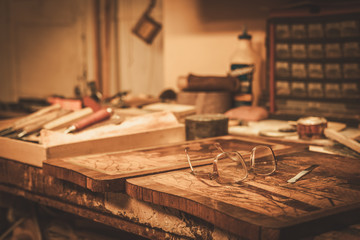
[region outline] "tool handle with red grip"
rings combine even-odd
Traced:
[[[74,126],[76,131],[78,131],[84,129],[84,128],[93,124],[104,120],[109,118],[110,117],[112,113],[112,109],[110,108],[105,108],[107,109],[103,109],[99,110],[92,114],[87,117],[86,117],[75,123],[72,125]]]

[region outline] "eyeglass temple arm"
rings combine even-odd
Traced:
[[[221,143],[216,142],[215,144],[214,142],[214,146],[220,151],[224,153],[225,152],[220,144]]]
[[[185,148],[185,151],[187,158],[188,163],[190,167],[192,173],[194,173],[194,170],[192,166],[189,154],[188,153],[188,149],[190,148]]]
[[[214,145],[217,149],[223,153],[225,153],[227,157],[228,157],[231,159],[233,158],[230,157],[229,156],[228,152],[225,152],[220,144],[221,143],[215,142]],[[242,157],[241,154],[240,156]]]

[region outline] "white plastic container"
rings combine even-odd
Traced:
[[[260,72],[261,58],[259,54],[253,49],[251,40],[252,36],[247,33],[246,28],[243,33],[238,36],[238,42],[237,47],[230,59],[230,75],[235,76],[239,79],[241,87],[240,91],[234,96],[235,106],[248,105],[257,106],[259,101],[260,89]]]

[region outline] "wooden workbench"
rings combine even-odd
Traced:
[[[198,236],[205,239],[208,236],[216,235],[225,236],[232,236],[227,233],[203,221],[180,211],[141,201],[128,196],[124,193],[96,193],[78,186],[75,184],[60,180],[44,174],[42,169],[37,167],[6,159],[0,158],[0,206],[8,206],[18,197],[26,199],[42,205],[58,209],[62,211],[66,212],[128,232],[151,239],[192,239]]]
[[[360,223],[360,162],[356,159],[309,152],[302,148],[302,150],[285,152],[279,155],[279,168],[274,176],[251,178],[238,186],[221,186],[213,188],[205,187],[190,174],[188,169],[182,167],[176,168],[168,166],[157,174],[146,172],[144,176],[124,177],[113,172],[109,175],[117,177],[101,176],[97,173],[98,178],[88,184],[81,186],[84,181],[70,182],[80,176],[92,180],[90,175],[94,174],[93,169],[84,172],[84,165],[79,173],[68,167],[68,174],[60,165],[59,172],[64,180],[48,175],[50,172],[44,173],[44,169],[5,159],[0,159],[0,203],[8,201],[9,195],[18,196],[99,222],[152,239],[214,239],[225,238],[264,239],[293,239],[297,237],[315,236],[319,234],[330,234],[333,230]],[[313,163],[321,165],[294,185],[286,184],[285,180]],[[351,232],[355,238],[360,236],[359,224],[342,231],[333,233],[342,236]],[[115,186],[117,183],[124,184],[114,191],[94,191],[102,188]],[[152,149],[138,150],[144,155],[151,154]],[[101,180],[110,180],[110,184],[101,184]],[[172,153],[179,154],[172,145]],[[205,165],[199,168],[209,168]],[[227,147],[225,140],[223,147]]]

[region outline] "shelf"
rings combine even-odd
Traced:
[[[342,36],[334,37],[313,38],[276,38],[273,40],[277,43],[290,44],[302,44],[300,43],[307,44],[311,44],[315,43],[318,44],[335,43],[339,43],[341,44],[349,42],[359,42],[360,40],[360,35],[356,36],[346,37]]]
[[[278,81],[299,82],[306,82],[304,83],[312,82],[325,83],[323,84],[330,83],[336,83],[340,84],[345,83],[360,83],[360,77],[358,78],[346,78],[348,79],[342,78],[336,78],[332,79],[328,78],[297,78],[289,76],[290,77],[279,77],[275,76],[277,82]]]
[[[348,63],[354,63],[358,64],[360,61],[360,56],[358,57],[352,57],[332,58],[284,58],[275,56],[276,61],[282,62],[295,63],[304,63],[308,64],[311,63],[322,63],[320,64],[335,63],[341,64]]]
[[[323,97],[319,98],[313,97],[303,97],[291,96],[275,95],[275,99],[278,100],[297,100],[311,102],[320,102],[339,103],[346,103],[356,105],[360,102],[360,98],[359,96],[352,98],[345,98],[341,97],[337,98],[329,98]]]

